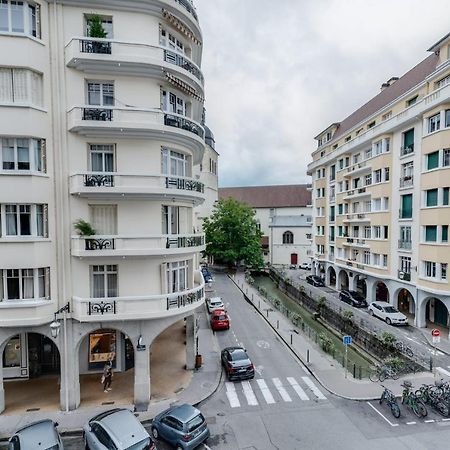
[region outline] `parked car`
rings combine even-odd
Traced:
[[[249,358],[245,349],[241,347],[227,347],[221,351],[221,361],[224,368],[230,381],[235,380],[249,379],[254,378],[255,373],[253,364]]]
[[[289,270],[290,269],[296,270],[297,269],[297,265],[296,264],[292,264],[289,266]]]
[[[207,307],[210,314],[215,310],[217,309],[221,309],[223,310],[225,308],[223,303],[221,297],[213,297],[211,298],[206,300]]]
[[[218,309],[213,311],[211,317],[210,322],[212,330],[216,331],[219,330],[228,330],[230,327],[230,320],[228,315],[226,311],[222,309]]]
[[[371,302],[368,308],[369,314],[384,320],[387,324],[392,325],[408,325],[408,320],[406,316],[400,312],[394,307],[386,303],[374,301],[375,302]]]
[[[306,278],[307,283],[317,287],[321,287],[325,286],[323,279],[316,275],[308,275]]]
[[[168,409],[157,415],[153,420],[151,429],[153,437],[157,439],[161,438],[173,445],[178,450],[190,450],[196,448],[210,436],[210,432],[208,428],[204,417],[198,409],[188,404],[184,404],[179,406],[175,406]]]
[[[299,268],[305,270],[311,270],[311,264],[307,262],[306,262],[299,264]]]
[[[9,441],[8,450],[28,450],[32,449],[53,450],[63,450],[64,448],[59,434],[56,428],[58,424],[49,419],[44,419],[25,426],[16,431]]]
[[[342,290],[339,294],[339,299],[355,307],[367,307],[367,303],[365,299],[360,293],[356,291],[346,290]]]
[[[143,426],[130,410],[117,408],[99,414],[88,421],[83,428],[83,436],[86,450],[108,450],[112,449],[119,450],[128,450],[132,448],[134,450],[156,450],[156,445]]]
[[[213,278],[211,274],[207,268],[203,267],[201,270],[203,276],[206,283],[208,283],[213,281]]]

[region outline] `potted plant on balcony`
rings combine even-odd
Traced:
[[[96,230],[94,229],[90,223],[82,219],[78,219],[75,223],[74,221],[74,227],[80,236],[91,236],[96,234]]]
[[[102,19],[99,15],[93,15],[87,20],[88,30],[88,37],[92,38],[103,39],[107,38],[107,33],[103,26]],[[111,53],[110,48],[110,42],[104,42],[92,41],[89,43],[90,47],[90,51],[93,53]]]

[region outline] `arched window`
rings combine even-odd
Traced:
[[[283,244],[293,244],[294,242],[294,237],[292,232],[288,231],[287,231],[283,233]]]

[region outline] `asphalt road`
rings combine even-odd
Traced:
[[[336,397],[329,393],[307,372],[254,309],[244,301],[242,294],[225,275],[215,274],[214,294],[222,297],[231,317],[231,330],[216,332],[221,348],[232,345],[243,345],[247,350],[256,368],[257,373],[255,379],[245,383],[238,382],[230,383],[223,379],[216,393],[199,406],[208,421],[211,437],[206,444],[199,447],[208,450],[275,450],[319,449],[348,450],[409,449],[418,450],[444,447],[450,441],[450,423],[431,412],[426,419],[418,419],[403,407],[401,419],[395,420],[385,406],[381,406],[376,402],[354,402]],[[80,438],[64,438],[65,450],[83,449]],[[158,441],[158,449],[165,450],[171,448],[166,444]]]

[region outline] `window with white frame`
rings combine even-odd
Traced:
[[[373,238],[376,239],[381,239],[382,237],[382,227],[380,226],[374,226],[373,229]]]
[[[32,269],[6,269],[0,270],[0,300],[3,301],[50,299],[50,268],[34,268]]]
[[[388,265],[388,255],[384,254],[383,253],[382,265],[383,267],[387,267]]]
[[[430,278],[436,278],[437,271],[437,267],[436,262],[426,261],[423,262],[424,266],[424,276]]]
[[[91,294],[93,298],[105,298],[118,297],[118,265],[93,265],[91,268]]]
[[[384,181],[389,181],[390,177],[390,169],[391,168],[387,167],[385,168],[384,169]]]
[[[41,39],[40,18],[40,5],[30,1],[0,0],[0,32],[23,34]]]
[[[46,161],[45,140],[42,139],[5,137],[0,139],[0,158],[1,162],[0,171],[8,172],[46,172]]]
[[[373,152],[375,156],[381,154],[382,152],[382,140],[378,141],[373,144]]]
[[[372,174],[367,174],[369,175],[365,175],[365,179],[364,182],[365,186],[368,186],[372,184]]]
[[[363,212],[371,212],[372,210],[371,202],[369,199],[368,201],[364,201]]]
[[[186,101],[185,97],[181,96],[180,94],[164,90],[162,92],[162,102],[163,110],[166,112],[180,115],[185,116],[187,115],[187,108]]]
[[[189,177],[191,172],[190,167],[190,157],[178,151],[172,150],[166,148],[162,148],[161,151],[162,170],[162,174],[180,177]]]
[[[442,165],[443,167],[447,167],[450,166],[450,148],[446,148],[448,149],[443,149],[442,160]]]
[[[183,291],[189,289],[189,260],[184,260],[186,261],[182,261],[167,263],[167,293],[175,293]]]
[[[428,133],[431,133],[440,129],[440,113],[437,114],[432,116],[428,118]]]
[[[450,83],[450,75],[448,75],[446,76],[440,80],[436,82],[436,89],[438,89],[445,86]]]
[[[216,175],[217,173],[217,161],[213,160],[215,159],[210,158],[209,160],[210,164],[209,163],[210,168],[209,172]]]
[[[115,172],[115,144],[89,144],[89,154],[90,170],[93,172]]]
[[[43,107],[43,78],[41,74],[31,70],[22,68],[16,68],[0,67],[0,103],[5,104],[12,104],[22,106],[30,106]]]
[[[185,53],[185,47],[183,43],[180,39],[170,32],[164,28],[160,27],[160,39],[159,41],[161,46],[168,48],[184,55]]]
[[[376,198],[372,200],[372,211],[381,211],[382,209],[382,199],[380,198]]]
[[[34,237],[48,237],[48,209],[47,205],[41,204],[2,204],[0,207],[0,223],[1,237],[25,236]]]
[[[440,276],[441,280],[447,280],[448,263],[441,263],[441,271]]]
[[[370,251],[366,250],[364,252],[364,256],[363,263],[369,265],[370,265]]]
[[[114,106],[115,102],[114,89],[114,83],[111,81],[87,81],[87,104],[94,106]]]
[[[100,19],[103,29],[104,30],[106,34],[105,38],[108,39],[112,39],[113,37],[113,20],[111,16],[98,16]],[[85,15],[85,36],[90,37],[90,24],[94,16],[92,15]]]
[[[382,181],[382,170],[380,169],[373,171],[373,182],[376,183],[381,183]]]
[[[380,256],[382,255],[375,253],[372,254],[373,264],[375,266],[380,266]]]
[[[411,257],[409,257],[401,256],[399,259],[399,269],[400,271],[408,274],[411,273]]]

